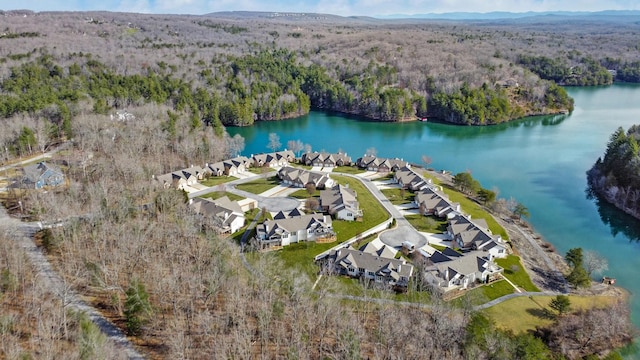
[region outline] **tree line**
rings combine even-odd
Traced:
[[[603,197],[610,202],[634,216],[640,219],[640,160],[639,153],[640,125],[633,125],[626,131],[620,126],[610,137],[604,156],[599,158],[587,173],[588,182],[590,191]]]

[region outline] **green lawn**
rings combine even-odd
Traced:
[[[219,199],[220,198],[224,196],[226,196],[232,201],[236,201],[245,199],[244,197],[234,194],[228,192],[220,191],[216,191],[200,196],[203,198],[209,198],[213,200]]]
[[[536,292],[540,291],[532,282],[529,276],[526,271],[522,265],[518,256],[514,255],[508,255],[508,257],[504,259],[496,259],[496,263],[500,266],[504,268],[504,276],[518,286],[528,291]]]
[[[320,195],[320,190],[316,190],[310,195],[307,189],[301,189],[294,192],[287,196],[293,197],[299,199],[305,200],[312,196],[315,197],[319,197]]]
[[[486,297],[489,301],[496,299],[505,295],[511,294],[515,292],[515,289],[508,282],[504,280],[500,280],[490,284],[485,285],[481,287],[482,292]]]
[[[359,222],[355,221],[353,222],[338,220],[333,221],[333,228],[337,233],[339,242],[345,241],[383,222],[388,219],[389,215],[384,208],[378,201],[359,180],[344,176],[334,176],[331,177],[342,185],[348,184],[350,188],[356,191],[360,208],[363,210],[363,221]]]
[[[319,268],[314,261],[314,257],[338,244],[337,240],[336,242],[320,244],[313,242],[300,242],[286,246],[281,249],[267,254],[272,254],[278,258],[281,259],[285,267],[292,268],[290,267],[296,268],[307,274],[312,281],[315,281]]]
[[[338,167],[334,167],[332,172],[336,173],[340,173],[353,174],[353,175],[363,173],[366,171],[355,166],[336,166]]]
[[[259,194],[264,192],[280,184],[280,180],[275,176],[269,178],[253,180],[253,181],[242,184],[235,185],[237,189],[249,192],[255,194]]]
[[[501,227],[493,217],[477,203],[471,200],[461,193],[447,186],[443,186],[444,191],[449,197],[451,201],[460,203],[463,212],[471,216],[472,219],[476,219],[480,218],[485,219],[489,227],[493,234],[500,235],[505,240],[509,239],[508,235],[505,229]]]
[[[405,204],[413,202],[416,196],[410,191],[405,189],[395,188],[390,189],[386,189],[380,190],[390,202],[395,205]]]
[[[424,216],[417,214],[415,215],[406,215],[405,217],[414,228],[419,231],[437,234],[445,233],[447,226],[447,221],[443,219],[433,216]]]
[[[226,183],[235,180],[239,179],[238,178],[231,176],[226,176],[222,175],[224,176],[212,176],[207,179],[200,181],[200,184],[205,185],[203,186],[211,187]]]
[[[548,304],[555,297],[551,296],[535,296],[533,297],[519,297],[507,300],[482,311],[495,321],[496,325],[500,328],[513,331],[515,334],[534,330],[538,327],[547,327],[553,325],[553,320],[544,309],[549,309]],[[611,304],[616,301],[616,298],[604,296],[577,296],[569,295],[572,311],[596,307],[604,307]]]

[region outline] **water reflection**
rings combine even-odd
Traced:
[[[611,204],[599,195],[589,186],[585,191],[587,199],[592,200],[596,204],[598,213],[603,223],[609,227],[611,234],[615,237],[620,233],[625,236],[631,241],[640,241],[640,221]]]

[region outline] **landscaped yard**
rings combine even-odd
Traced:
[[[311,194],[310,195],[307,189],[300,189],[288,195],[289,196],[295,198],[304,200],[309,198],[310,197],[316,197],[316,198],[320,196],[320,190],[316,190]]]
[[[410,203],[414,201],[415,195],[410,191],[404,189],[396,188],[389,189],[382,189],[381,191],[390,202],[395,205],[405,204]]]
[[[508,255],[508,257],[504,259],[496,259],[495,263],[504,268],[504,276],[518,286],[528,291],[536,292],[540,291],[532,282],[529,276],[526,271],[522,265],[518,256],[514,255]]]
[[[255,194],[259,194],[264,192],[280,184],[280,180],[275,176],[269,178],[263,179],[263,178],[255,180],[245,183],[236,185],[237,189],[249,192]]]
[[[443,219],[433,216],[425,216],[417,214],[418,215],[405,215],[405,217],[414,228],[418,231],[422,232],[426,232],[436,234],[440,234],[445,232],[447,227],[447,221]]]
[[[238,178],[231,176],[212,176],[207,179],[200,181],[200,184],[205,185],[203,186],[211,187],[226,183],[235,180],[239,179]]]
[[[498,327],[518,333],[535,330],[536,327],[543,327],[553,325],[553,319],[546,314],[545,309],[549,309],[548,304],[555,297],[551,296],[534,296],[532,297],[519,297],[507,300],[482,311],[487,315],[494,320]],[[604,307],[617,301],[616,297],[598,296],[577,296],[569,295],[571,306],[571,311],[595,307]]]
[[[490,284],[487,284],[481,287],[482,292],[486,297],[489,301],[496,299],[505,295],[511,294],[515,292],[515,289],[508,282],[504,280],[500,280]]]
[[[337,233],[339,242],[345,241],[383,222],[388,219],[389,215],[384,208],[378,201],[359,180],[344,176],[332,176],[337,182],[343,185],[347,184],[352,189],[356,191],[360,208],[363,210],[363,221],[359,222],[355,221],[353,222],[338,220],[333,221],[333,228]]]
[[[353,175],[358,174],[366,172],[365,171],[355,166],[336,166],[338,167],[334,167],[332,172],[336,173],[340,173],[353,174]]]
[[[294,267],[307,274],[312,281],[315,281],[319,268],[314,261],[314,257],[338,244],[338,242],[320,244],[315,242],[308,242],[304,241],[286,246],[281,249],[267,254],[272,254],[283,261],[283,265],[286,267]]]
[[[242,200],[245,198],[243,197],[232,193],[221,191],[215,191],[201,196],[203,198],[209,198],[213,200],[219,199],[220,198],[224,196],[226,196],[232,201],[237,201]]]

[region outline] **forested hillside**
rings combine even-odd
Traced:
[[[640,219],[640,158],[639,154],[640,126],[634,125],[625,132],[622,128],[617,129],[611,136],[603,158],[599,158],[591,169],[587,172],[590,190],[603,197],[615,206]]]
[[[393,21],[303,14],[277,18],[268,13],[246,14],[217,14],[206,16],[149,15],[108,13],[23,13],[7,12],[2,15],[6,25],[0,37],[0,59],[3,78],[15,76],[16,68],[46,63],[52,75],[69,84],[79,78],[81,87],[61,97],[40,97],[38,112],[50,105],[61,111],[79,101],[99,113],[135,106],[147,102],[169,105],[176,114],[209,125],[249,125],[256,121],[282,119],[306,113],[312,107],[343,112],[383,121],[402,121],[426,116],[461,124],[493,124],[528,115],[571,111],[572,103],[562,89],[554,88],[552,82],[563,84],[600,84],[612,82],[612,69],[620,80],[633,80],[637,70],[636,45],[627,41],[632,34],[631,24],[624,21],[613,27],[610,21],[575,23],[595,30],[576,39],[574,27],[556,26],[534,27],[530,24],[437,22],[421,20]],[[21,92],[8,84],[1,91],[14,98],[4,104],[2,114],[6,116],[25,110]],[[157,87],[131,93],[119,90],[143,79],[157,83]],[[607,44],[596,49],[589,40]],[[74,116],[76,109],[69,109],[70,117]],[[104,77],[94,71],[104,71]]]
[[[470,308],[474,299],[466,298],[452,305],[429,295],[429,309],[397,304],[395,295],[362,287],[362,297],[388,298],[389,303],[338,299],[345,283],[334,277],[324,277],[320,291],[306,273],[285,265],[274,254],[246,254],[251,266],[244,265],[237,242],[218,236],[210,222],[188,210],[183,193],[165,188],[153,181],[154,176],[190,166],[216,162],[236,154],[244,140],[228,137],[224,125],[245,125],[301,115],[313,107],[336,110],[389,122],[427,116],[464,124],[493,124],[526,115],[570,110],[573,104],[563,89],[517,63],[522,54],[555,58],[570,46],[596,59],[615,57],[625,64],[637,55],[635,29],[628,23],[590,23],[578,28],[582,38],[574,36],[577,27],[421,21],[410,22],[344,18],[321,15],[223,14],[207,16],[150,15],[109,13],[54,13],[0,12],[0,151],[3,164],[51,150],[63,142],[65,146],[50,160],[64,171],[65,185],[45,191],[24,191],[10,187],[2,201],[15,218],[64,224],[38,233],[35,239],[62,278],[65,291],[75,291],[127,333],[146,356],[153,359],[289,358],[294,359],[384,359],[553,358],[554,354],[578,357],[599,352],[617,341],[630,340],[629,310],[623,305],[559,318],[545,337],[504,332]],[[119,358],[123,356],[81,314],[67,314],[63,294],[48,294],[13,239],[16,231],[0,234],[0,358],[85,359]],[[579,328],[588,328],[588,344],[565,341]]]

